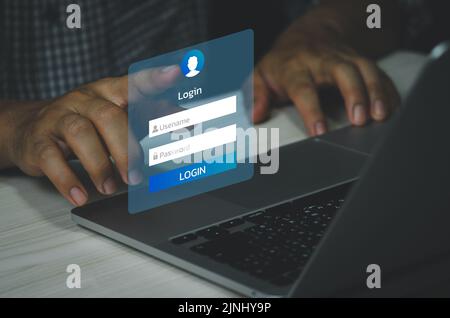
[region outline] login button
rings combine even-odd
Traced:
[[[201,179],[210,176],[222,173],[236,168],[236,163],[214,163],[199,163],[187,166],[151,176],[149,178],[149,192],[156,192],[167,189],[172,187]]]

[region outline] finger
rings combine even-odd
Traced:
[[[136,94],[139,96],[146,96],[150,94],[158,93],[168,88],[173,85],[175,81],[181,73],[180,69],[178,65],[173,65],[169,66],[153,69],[143,70],[128,76],[127,80],[129,84],[129,91],[133,95],[128,97],[131,98]],[[125,77],[121,77],[123,78],[119,78],[118,85],[120,87],[126,86]]]
[[[319,135],[324,134],[327,130],[327,126],[325,117],[320,107],[320,103],[317,91],[311,75],[309,71],[297,70],[294,68],[289,71],[283,79],[283,84],[289,97],[293,102],[303,118],[304,123],[310,135]]]
[[[150,69],[140,71],[127,76],[107,78],[94,82],[83,87],[82,90],[88,91],[92,94],[103,98],[123,108],[127,106],[129,102],[136,101],[146,96],[158,93],[172,86],[181,73],[179,67],[175,65],[170,66]]]
[[[387,91],[386,83],[385,82],[386,78],[382,77],[382,71],[377,67],[375,63],[365,59],[359,59],[355,61],[355,62],[358,67],[361,74],[364,80],[367,92],[369,96],[370,104],[370,111],[372,118],[378,121],[386,119],[389,115],[391,107],[389,96],[390,92]]]
[[[82,206],[87,202],[88,198],[87,192],[78,178],[68,164],[63,155],[62,152],[54,142],[50,139],[35,144],[34,151],[37,164],[42,171],[49,179],[64,197],[75,206]]]
[[[94,184],[99,192],[108,195],[113,194],[117,189],[117,185],[114,176],[112,165],[107,152],[99,137],[94,125],[86,118],[80,115],[71,113],[62,117],[57,123],[56,131],[65,141],[79,160],[88,173]]]
[[[344,99],[348,117],[354,125],[364,125],[368,118],[368,104],[364,81],[358,69],[354,65],[343,60],[336,60],[331,63],[330,68],[330,72],[335,83],[339,89]]]
[[[127,183],[131,185],[136,185],[140,184],[143,180],[143,174],[142,170],[143,162],[143,158],[142,149],[133,132],[128,128],[128,153],[132,155],[129,156],[127,171],[128,174],[127,179]]]
[[[268,116],[269,112],[270,94],[269,90],[262,77],[260,70],[256,69],[254,73],[253,81],[254,89],[254,100],[253,115],[253,119],[254,123],[259,123],[265,120]]]
[[[110,102],[99,98],[93,98],[87,102],[76,106],[77,111],[83,116],[89,119],[94,125],[100,135],[113,159],[118,169],[123,181],[129,184],[132,183],[128,175],[128,168],[138,166],[142,161],[142,156],[141,149],[138,142],[128,128],[128,118],[125,110]],[[133,179],[136,180],[137,176]]]

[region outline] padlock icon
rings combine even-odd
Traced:
[[[158,159],[158,155],[157,152],[154,152],[153,156],[153,160],[157,160]]]

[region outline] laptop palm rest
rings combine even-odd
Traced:
[[[367,155],[325,142],[319,139],[311,139],[280,148],[279,169],[276,174],[260,174],[260,165],[256,165],[253,179],[238,186],[225,188],[215,192],[214,195],[224,200],[252,209],[256,209],[315,192],[358,178],[359,171],[367,159]]]

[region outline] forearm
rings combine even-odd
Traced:
[[[32,109],[40,106],[41,102],[27,102],[5,101],[0,101],[0,169],[8,168],[13,166],[11,155],[14,150],[14,139],[17,133],[19,132],[17,127],[19,127],[22,118]]]
[[[12,131],[11,124],[11,103],[9,102],[0,101],[0,169],[11,167],[13,165],[9,157],[10,152],[9,145],[9,140],[8,140],[11,136]]]
[[[282,47],[288,44],[295,39],[291,38],[296,34],[302,34],[313,33],[313,38],[320,39],[323,34],[324,42],[332,33],[342,43],[354,48],[358,53],[371,58],[378,58],[387,53],[397,48],[401,42],[402,30],[402,16],[397,1],[387,0],[322,0],[320,4],[298,19],[293,23],[280,39],[277,45]],[[372,3],[379,4],[381,8],[381,17],[382,25],[381,29],[369,29],[366,24],[366,20],[369,14],[366,11],[367,6]],[[301,37],[298,41],[303,41]]]

